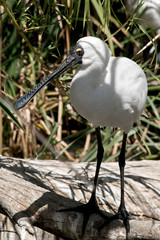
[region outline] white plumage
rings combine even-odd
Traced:
[[[136,63],[125,57],[112,57],[109,49],[105,43],[98,38],[92,37],[84,37],[79,40],[78,44],[83,47],[84,51],[82,62],[72,80],[70,94],[71,103],[79,114],[89,121],[92,122],[95,127],[100,126],[108,126],[121,127],[127,134],[135,121],[137,121],[145,106],[147,93],[147,84],[145,75],[142,69]]]
[[[139,22],[145,29],[150,28],[154,28],[152,29],[156,31],[157,35],[158,34],[160,33],[160,0],[143,0],[143,3],[141,7],[136,14],[136,16],[140,17]],[[136,8],[141,1],[142,0],[126,0],[126,6],[129,12],[132,13],[133,13]]]

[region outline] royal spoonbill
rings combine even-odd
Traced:
[[[158,34],[160,34],[160,1],[158,0],[126,0],[126,7],[130,14],[132,14],[140,3],[142,3],[142,5],[139,9],[136,14],[139,18],[138,20],[141,25],[146,29],[148,28],[152,28]]]
[[[71,102],[77,112],[82,116],[93,124],[96,130],[98,147],[97,154],[97,163],[92,194],[90,199],[87,204],[73,208],[61,210],[59,211],[72,211],[83,212],[84,217],[82,233],[84,233],[89,218],[92,213],[96,213],[104,217],[98,206],[96,199],[96,189],[98,182],[98,176],[104,152],[101,137],[100,126],[109,126],[118,127],[124,130],[121,151],[119,157],[120,178],[121,184],[121,199],[117,214],[109,218],[106,217],[108,223],[116,219],[122,219],[126,230],[126,238],[128,239],[130,229],[129,220],[132,218],[126,210],[124,196],[124,178],[125,154],[127,135],[134,122],[138,120],[144,109],[147,95],[147,84],[145,75],[142,69],[136,63],[129,59],[124,57],[115,57],[111,56],[111,51],[103,41],[95,37],[89,36],[79,39],[75,46],[70,51],[66,58],[58,68],[30,91],[18,99],[15,104],[15,108],[19,109],[25,106],[35,95],[40,89],[50,82],[53,78],[57,77],[72,66],[79,64],[79,66],[72,80],[70,90],[70,96]]]
[[[160,0],[126,0],[126,7],[130,14],[132,14],[136,9],[141,2],[142,4],[141,6],[136,13],[136,17],[138,17],[137,21],[138,21],[141,26],[145,29],[150,29],[156,33],[158,35],[160,35]],[[158,53],[157,58],[159,63],[160,61],[160,36],[158,36],[156,38],[158,37],[157,42],[157,47]],[[154,49],[155,50],[154,46],[149,50],[150,55],[153,54]]]

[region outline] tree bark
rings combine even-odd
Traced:
[[[82,214],[74,212],[58,212],[58,210],[73,207],[79,205],[88,201],[91,193],[96,163],[78,163],[64,162],[52,160],[43,160],[18,159],[0,156],[0,219],[1,239],[5,240],[14,239],[28,240],[55,239],[53,235],[54,234],[65,239],[77,240],[81,239],[81,234],[83,219]],[[130,236],[130,240],[135,239],[160,239],[160,161],[148,161],[137,161],[127,162],[125,170],[125,194],[126,206],[129,213],[137,219],[130,221],[131,229]],[[120,202],[120,190],[119,171],[117,163],[102,163],[97,191],[97,201],[103,212],[109,215],[116,213]],[[102,240],[125,239],[125,231],[122,221],[117,220],[106,226],[99,232],[100,226],[106,221],[94,213],[90,218],[83,239],[88,240],[92,240],[97,239]]]

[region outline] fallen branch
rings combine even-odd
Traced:
[[[42,239],[39,234],[37,229],[43,230],[66,239],[80,240],[83,218],[80,213],[70,212],[59,212],[56,210],[76,206],[87,201],[90,197],[95,169],[95,163],[77,163],[63,162],[52,160],[34,160],[26,159],[26,160],[0,156],[0,212],[9,218],[12,224],[12,233],[18,234],[20,239],[31,240]],[[130,239],[160,239],[160,161],[135,161],[133,162],[127,162],[125,172],[125,196],[127,209],[132,216],[136,217],[136,220],[130,221],[131,227]],[[97,190],[97,198],[100,208],[108,214],[116,212],[119,205],[120,197],[120,192],[119,171],[117,163],[103,163],[101,169],[99,179],[99,184]],[[105,220],[94,214],[90,218],[83,239],[87,240],[98,239],[102,240],[111,239],[125,239],[125,230],[121,221],[114,221],[108,226],[104,227],[98,236],[98,229]],[[1,235],[4,230],[1,222]],[[0,220],[3,221],[1,216]]]

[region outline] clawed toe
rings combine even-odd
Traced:
[[[99,209],[96,199],[93,197],[91,197],[90,201],[88,203],[75,207],[71,208],[63,209],[58,210],[58,212],[77,212],[82,213],[84,218],[83,218],[82,235],[83,236],[85,232],[86,227],[90,217],[93,214],[97,214],[102,217],[105,218],[106,218],[106,215]]]
[[[126,240],[130,239],[129,238],[130,229],[130,225],[129,221],[131,220],[135,220],[135,217],[131,216],[127,211],[125,208],[124,209],[120,209],[117,211],[119,212],[114,215],[110,217],[106,217],[106,221],[102,226],[101,224],[101,229],[100,227],[99,232],[107,225],[109,225],[112,221],[116,220],[120,220],[119,219],[123,221],[124,226],[126,230]]]
[[[111,222],[115,220],[119,220],[119,219],[123,221],[124,226],[126,230],[126,240],[130,239],[129,238],[130,229],[130,225],[129,221],[131,220],[135,220],[135,217],[131,216],[127,211],[125,208],[119,208],[118,212],[114,215],[109,217],[102,212],[98,207],[96,199],[90,199],[90,201],[86,204],[81,205],[76,207],[71,208],[63,209],[58,210],[58,212],[77,212],[82,213],[84,218],[83,219],[82,233],[81,237],[84,235],[87,224],[92,213],[93,214],[97,214],[103,218],[107,220],[106,221],[103,225],[102,224],[98,231],[100,232],[105,226],[110,224]]]
[[[129,221],[135,219],[135,218],[130,215],[126,210],[125,208],[120,210],[119,209],[117,216],[117,218],[122,220],[126,230],[126,240],[130,239],[129,238],[130,229],[130,225]]]

